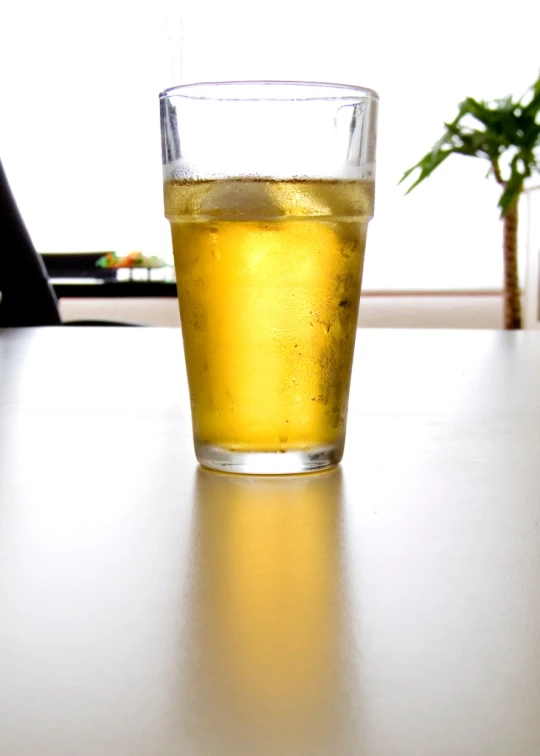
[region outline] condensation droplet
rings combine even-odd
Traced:
[[[212,257],[216,260],[220,260],[220,254],[218,244],[218,233],[216,227],[211,227],[211,253]]]

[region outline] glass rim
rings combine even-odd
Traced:
[[[191,100],[207,101],[252,102],[291,102],[356,100],[360,99],[378,101],[380,97],[375,90],[361,86],[324,82],[285,80],[232,80],[230,81],[218,81],[196,82],[169,87],[159,94],[159,100],[176,96]],[[263,96],[265,86],[268,90],[280,88],[286,90],[290,88],[292,96]],[[261,88],[260,96],[238,96],[238,92],[244,87]],[[336,94],[317,94],[308,97],[308,93],[311,88],[325,90]],[[236,95],[226,95],[227,90],[234,90]],[[305,93],[301,94],[302,89]]]

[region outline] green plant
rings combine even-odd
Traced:
[[[459,106],[457,117],[451,123],[445,123],[446,131],[430,151],[415,165],[403,174],[400,184],[419,168],[420,173],[407,192],[408,193],[424,180],[452,154],[456,154],[487,159],[490,164],[488,175],[492,174],[502,188],[499,204],[503,223],[504,277],[504,321],[506,329],[516,329],[522,326],[517,254],[518,202],[526,180],[536,171],[540,171],[540,76],[521,99],[515,101],[511,96],[489,103],[468,97]]]

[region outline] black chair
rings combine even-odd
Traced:
[[[18,327],[72,325],[117,326],[129,326],[137,324],[103,320],[87,320],[62,323],[55,294],[49,280],[43,260],[35,248],[18,209],[3,167],[0,160],[0,327]]]
[[[61,321],[56,298],[49,282],[43,260],[36,251],[20,214],[11,190],[3,167],[0,160],[0,327],[47,326],[60,325]]]

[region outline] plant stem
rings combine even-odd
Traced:
[[[522,328],[521,303],[519,284],[517,250],[518,208],[516,199],[503,215],[504,262],[504,321],[505,329],[512,330]]]
[[[504,182],[501,175],[498,160],[494,159],[491,162],[494,175],[496,180],[499,184],[504,186]]]

